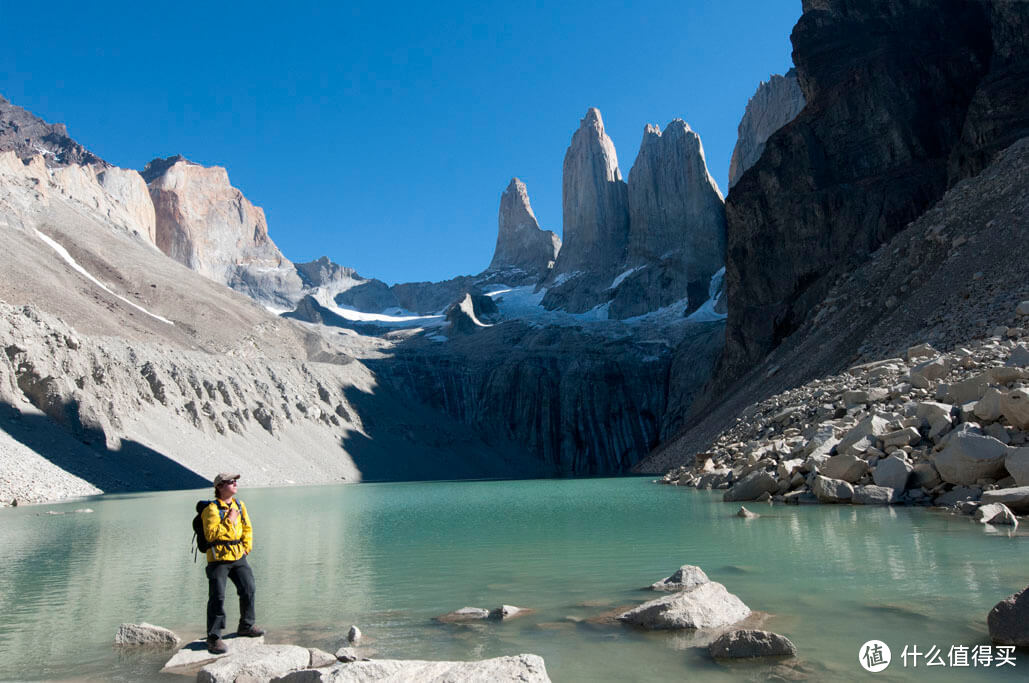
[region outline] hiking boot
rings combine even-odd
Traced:
[[[207,639],[207,648],[209,653],[216,654],[225,654],[228,650],[227,646],[221,638],[210,636]]]
[[[248,627],[239,627],[236,635],[242,637],[259,637],[265,635],[265,630],[255,626]]]

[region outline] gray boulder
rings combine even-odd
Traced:
[[[495,620],[505,620],[513,618],[517,616],[524,616],[533,610],[531,610],[510,605],[501,605],[501,606],[490,611],[489,618]]]
[[[756,513],[752,512],[745,507],[741,506],[739,510],[737,511],[736,516],[741,518],[748,519],[755,519],[760,517],[760,515]]]
[[[832,479],[836,479],[851,483],[856,482],[868,472],[868,463],[856,455],[846,454],[831,457],[819,467],[819,473],[823,476]]]
[[[372,660],[338,664],[330,668],[295,672],[272,680],[284,683],[350,683],[376,681],[424,681],[449,682],[463,681],[485,683],[509,681],[521,683],[549,683],[550,679],[546,671],[544,660],[539,655],[521,654],[476,661]]]
[[[843,503],[851,501],[854,493],[854,489],[851,484],[845,481],[820,476],[816,476],[811,488],[813,493],[821,503]]]
[[[1008,507],[1001,503],[990,503],[979,506],[974,513],[975,520],[981,523],[985,524],[1006,525],[1017,526],[1018,522],[1014,515]]]
[[[1006,598],[995,605],[988,615],[987,621],[990,638],[995,644],[1004,645],[1013,645],[1017,647],[1029,647],[1029,587]]]
[[[938,506],[953,506],[964,501],[978,501],[982,495],[982,490],[977,487],[969,487],[959,486],[939,496],[934,500],[934,504]]]
[[[885,486],[866,485],[854,487],[851,503],[862,505],[890,505],[897,501],[897,489]]]
[[[310,661],[308,666],[311,668],[318,668],[330,666],[334,664],[338,661],[338,658],[332,654],[316,648],[309,648]]]
[[[360,629],[355,625],[351,625],[348,631],[346,636],[347,642],[353,643],[357,643],[362,639],[363,635]]]
[[[794,656],[798,653],[795,645],[786,637],[772,632],[757,630],[736,630],[724,634],[710,644],[708,649],[711,656],[717,659],[772,657],[783,657]]]
[[[1006,470],[1014,479],[1017,486],[1029,486],[1029,446],[1010,449],[1005,458],[1004,465]]]
[[[997,439],[968,432],[955,431],[948,435],[944,449],[935,455],[934,464],[944,482],[961,485],[971,485],[983,478],[996,478],[1004,469],[1004,460],[1007,453],[1007,447]]]
[[[160,673],[191,674],[200,668],[218,659],[233,656],[246,656],[264,646],[264,636],[256,638],[240,638],[226,637],[224,641],[228,649],[227,653],[219,655],[208,653],[206,640],[198,640],[188,643],[167,661]]]
[[[848,431],[837,445],[837,453],[857,455],[871,447],[875,446],[878,437],[888,432],[888,420],[877,415],[869,415]]]
[[[941,479],[938,472],[933,464],[928,462],[923,462],[917,464],[913,467],[909,483],[914,488],[919,488],[932,489],[942,483]]]
[[[895,454],[878,462],[873,471],[873,480],[879,487],[888,487],[902,491],[906,489],[913,467],[904,459]]]
[[[762,493],[776,493],[779,485],[774,476],[762,470],[757,470],[747,475],[733,485],[723,496],[723,500],[728,502],[739,501],[755,501]]]
[[[1029,391],[1022,389],[1015,389],[1004,395],[1001,400],[1001,411],[1009,423],[1021,429],[1029,429]]]
[[[171,630],[144,622],[138,624],[124,623],[120,625],[114,640],[116,645],[136,645],[166,647],[176,647],[181,643],[181,639]]]
[[[1001,503],[1005,505],[1013,511],[1019,514],[1029,514],[1029,486],[1022,486],[1017,487],[987,491],[982,494],[981,500],[983,504],[997,503]]]
[[[307,648],[291,645],[263,645],[243,653],[230,654],[204,666],[197,675],[197,683],[233,683],[238,680],[250,678],[265,680],[296,670],[305,669],[310,665],[311,653]]]
[[[710,580],[700,567],[689,565],[683,565],[670,576],[662,580],[651,585],[649,589],[657,591],[675,591],[688,590],[698,586],[709,582]]]
[[[448,623],[489,619],[490,613],[488,609],[467,606],[435,618],[436,622]]]
[[[695,587],[647,602],[620,615],[618,620],[648,629],[690,629],[713,628],[739,622],[752,612],[738,597],[728,592],[722,584],[715,582],[708,582]]]

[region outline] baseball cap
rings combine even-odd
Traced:
[[[217,487],[224,483],[237,480],[239,479],[241,475],[237,473],[218,473],[214,480],[214,486]]]

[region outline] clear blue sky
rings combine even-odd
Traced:
[[[541,226],[561,233],[561,162],[571,136],[589,106],[600,108],[626,179],[646,125],[683,117],[701,136],[712,175],[726,193],[728,164],[743,108],[760,81],[791,68],[790,30],[802,12],[800,0],[686,0],[670,3],[551,2],[327,3],[320,7],[274,3],[29,3],[0,0],[0,93],[50,122],[66,122],[70,135],[112,164],[139,169],[152,157],[182,154],[198,163],[226,166],[232,183],[266,211],[271,236],[290,260],[305,261],[322,255],[388,282],[434,280],[482,271],[492,257],[500,195],[513,175],[524,180]]]

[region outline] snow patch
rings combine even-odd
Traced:
[[[627,277],[647,266],[638,266],[625,271],[615,278],[612,283],[607,289],[610,290],[616,289]]]
[[[174,325],[174,322],[151,312],[122,296],[114,292],[82,267],[74,259],[65,248],[54,240],[38,230],[35,230],[37,236],[56,251],[62,258],[67,263],[74,269],[108,293],[149,316],[170,325]]]
[[[377,323],[385,327],[410,327],[421,325],[428,327],[436,327],[445,323],[445,318],[441,315],[420,316],[400,309],[390,309],[397,314],[377,313],[367,313],[338,305],[327,290],[319,289],[314,295],[315,300],[323,307],[349,321]]]

